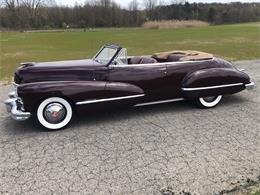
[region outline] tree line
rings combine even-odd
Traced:
[[[190,4],[187,2],[183,4],[176,4],[164,6],[160,6],[156,7],[152,15],[152,19],[159,20],[177,19],[178,20],[192,20],[190,19],[205,21],[214,24],[236,23],[249,22],[260,21],[260,3],[242,3],[236,2],[227,4],[215,3],[207,4],[197,3]]]
[[[234,23],[260,21],[260,3],[231,3],[227,4],[215,3],[208,4],[202,3],[190,3],[184,0],[175,0],[171,5],[164,5],[158,2],[158,0],[144,0],[141,4],[136,0],[132,0],[129,4],[127,8],[123,7],[111,0],[87,0],[84,5],[76,5],[72,7],[58,6],[54,0],[0,0],[0,29],[43,29],[66,28],[83,28],[106,27],[136,27],[140,26],[145,22],[151,20],[170,20],[174,19],[179,20],[199,20],[208,22],[214,24]]]

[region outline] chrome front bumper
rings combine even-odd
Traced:
[[[245,86],[247,90],[251,90],[254,89],[255,85],[256,84],[252,82],[250,83],[245,85]]]
[[[6,106],[7,112],[11,113],[11,117],[15,120],[20,121],[24,121],[31,117],[31,113],[29,112],[25,112],[23,107],[23,103],[21,99],[18,97],[17,97],[15,92],[8,93],[9,99],[4,102]]]

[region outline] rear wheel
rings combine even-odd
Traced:
[[[69,102],[66,100],[62,98],[57,97],[53,97],[47,99],[40,103],[37,110],[37,118],[39,123],[44,127],[50,130],[58,130],[63,128],[68,125],[72,118],[73,112],[72,108]]]
[[[197,100],[196,102],[199,107],[204,108],[212,108],[218,105],[220,102],[223,96],[221,95],[217,96],[203,97],[202,97],[198,99]]]

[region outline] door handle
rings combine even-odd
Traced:
[[[164,68],[158,69],[161,71],[165,74],[167,74],[167,68],[166,67]]]

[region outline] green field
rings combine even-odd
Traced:
[[[239,60],[260,59],[260,23],[251,23],[247,24],[227,25],[193,28],[151,30],[145,29],[103,29],[86,32],[28,32],[24,33],[16,32],[0,33],[0,81],[10,81],[14,71],[18,67],[20,62],[30,62],[77,59],[82,59],[92,57],[95,53],[103,44],[110,43],[119,44],[128,48],[128,55],[139,55],[152,54],[156,52],[179,49],[198,50],[209,52],[222,57],[232,60]]]

